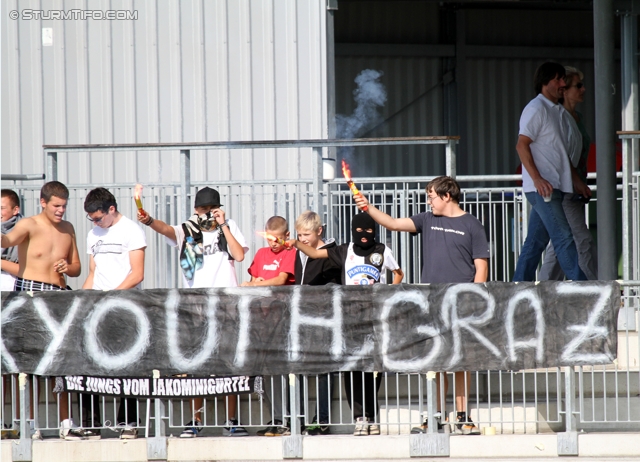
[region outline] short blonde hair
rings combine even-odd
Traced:
[[[319,215],[315,212],[307,210],[300,215],[297,219],[295,223],[295,230],[301,230],[317,232],[322,226],[322,222]]]
[[[281,232],[285,233],[288,232],[288,224],[286,219],[280,216],[273,216],[268,219],[265,225],[265,230],[270,231],[277,232]]]
[[[566,84],[571,84],[574,76],[578,76],[580,80],[584,80],[584,76],[583,72],[576,68],[571,66],[565,66],[566,75],[565,75],[564,79]]]

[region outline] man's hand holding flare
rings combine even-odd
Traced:
[[[360,193],[360,194],[354,196],[354,200],[356,204],[357,207],[362,211],[368,212],[369,204],[370,204],[366,197]]]

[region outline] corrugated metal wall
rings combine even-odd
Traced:
[[[342,0],[336,13],[336,113],[349,114],[353,109],[353,80],[359,71],[370,68],[385,72],[382,80],[388,90],[388,102],[381,112],[384,119],[394,116],[378,129],[364,135],[371,136],[461,135],[466,141],[458,153],[458,174],[507,174],[515,172],[519,162],[515,147],[521,110],[534,97],[532,79],[536,67],[544,61],[553,60],[577,67],[584,72],[587,90],[584,103],[577,107],[584,115],[587,129],[595,142],[594,62],[587,53],[593,46],[593,14],[588,3],[582,2],[540,6],[530,1],[528,11],[524,6],[498,2],[475,5],[471,2],[455,5],[451,2],[378,1]],[[436,155],[403,147],[399,148],[379,148],[373,156],[358,150],[358,162],[368,165],[367,174],[373,176],[444,174],[443,149],[433,147]],[[460,38],[455,27],[461,27],[464,46],[470,48],[456,52],[467,53],[463,74],[454,68],[452,86],[458,85],[457,80],[463,81],[464,107],[457,108],[454,101],[445,102],[448,90],[444,83],[433,88],[455,64],[455,46]],[[457,117],[463,129],[448,134],[446,120]],[[430,87],[431,92],[409,107],[404,106]],[[620,102],[616,99],[616,128],[620,128]],[[447,45],[453,48],[450,57],[436,57],[448,53]],[[389,56],[395,49],[397,56]]]
[[[338,114],[351,115],[355,107],[352,91],[356,88],[354,79],[362,70],[371,69],[382,71],[383,75],[380,79],[387,91],[387,104],[379,110],[381,121],[359,136],[368,137],[423,136],[444,134],[443,125],[442,68],[440,58],[383,57],[336,57],[336,105]],[[435,172],[435,174],[445,174],[444,150],[444,146],[377,146],[379,147],[355,148],[352,160],[355,176],[385,176],[410,175],[414,172]]]
[[[7,173],[43,173],[45,169],[42,144],[183,142],[198,141],[327,138],[326,53],[326,0],[288,0],[100,1],[10,0],[2,2],[2,172]],[[71,184],[95,184],[133,182],[179,181],[179,157],[173,152],[122,152],[107,154],[62,154],[59,159],[59,180]],[[310,178],[312,169],[307,150],[264,150],[256,151],[193,151],[191,160],[193,181],[281,178]],[[137,20],[9,20],[9,11],[26,9],[43,10],[71,9],[120,10],[137,11]],[[53,28],[53,45],[43,47],[42,28]]]
[[[467,121],[467,152],[464,158],[464,165],[459,165],[460,170],[472,174],[513,174],[520,163],[515,147],[517,141],[520,115],[528,102],[535,96],[533,88],[533,75],[541,60],[537,59],[507,59],[469,58],[466,65],[467,69],[466,89],[467,95],[466,115]],[[595,141],[595,98],[593,89],[594,75],[593,60],[571,60],[562,63],[579,68],[585,75],[584,81],[587,89],[584,102],[576,108],[584,115],[586,128]]]

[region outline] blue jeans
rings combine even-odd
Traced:
[[[532,206],[529,222],[528,233],[515,269],[513,281],[534,281],[536,271],[542,255],[550,239],[556,252],[558,261],[567,278],[571,280],[587,280],[578,263],[578,255],[572,233],[564,212],[562,203],[563,199],[563,192],[554,188],[551,201],[547,202],[536,192],[525,193],[527,199]]]

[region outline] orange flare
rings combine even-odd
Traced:
[[[140,213],[146,215],[146,211],[144,211],[143,206],[141,199],[141,197],[143,186],[140,184],[136,184],[134,190],[134,199],[137,207]]]
[[[343,158],[342,163],[342,169],[343,175],[346,180],[349,187],[354,197],[361,194],[358,189],[355,185],[351,178],[351,173],[348,165]],[[366,212],[368,210],[368,206],[364,206],[362,210]]]
[[[267,240],[278,243],[278,244],[283,246],[288,247],[287,243],[284,239],[278,238],[266,232],[258,231],[256,231],[256,234],[262,237]]]

